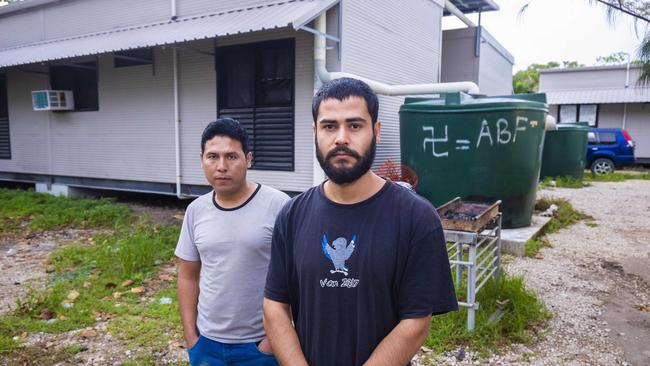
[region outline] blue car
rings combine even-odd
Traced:
[[[586,160],[586,167],[590,169],[593,174],[600,175],[613,172],[616,168],[634,164],[635,160],[634,153],[635,143],[627,132],[623,129],[611,128],[592,128],[588,133],[588,140]]]

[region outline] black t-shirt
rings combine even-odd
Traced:
[[[315,187],[294,198],[284,206],[276,221],[272,242],[272,251],[264,296],[272,300],[290,304],[297,334],[304,354],[311,366],[341,366],[362,365],[378,345],[402,319],[416,318],[458,310],[440,218],[430,203],[392,182],[387,182],[380,191],[365,201],[351,205],[338,204],[325,197],[322,186]]]

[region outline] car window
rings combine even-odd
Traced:
[[[597,141],[596,136],[594,132],[588,132],[588,143],[597,143]]]
[[[599,132],[599,138],[600,144],[610,145],[618,143],[617,142],[616,133],[614,132]]]

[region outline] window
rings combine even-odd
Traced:
[[[73,93],[75,111],[98,111],[98,105],[97,62],[94,61],[74,64],[51,66],[50,71],[51,86],[55,90],[71,90]]]
[[[591,127],[597,127],[598,105],[596,104],[569,104],[567,105],[559,105],[559,122],[562,123],[588,122]]]
[[[600,144],[607,145],[612,145],[617,143],[617,139],[616,134],[615,132],[600,132],[598,133],[599,137],[599,140]]]
[[[294,160],[294,40],[282,40],[244,45],[217,47],[216,57],[218,78],[217,93],[218,117],[229,117],[239,120],[246,129],[251,140],[253,155],[253,169],[268,170],[294,171]]]
[[[6,76],[4,74],[0,74],[0,159],[11,159],[10,137],[9,130],[8,108]]]
[[[135,50],[121,51],[113,53],[114,59],[114,67],[117,68],[134,66],[145,65],[149,65],[153,64],[153,49],[137,49]]]

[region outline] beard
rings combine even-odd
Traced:
[[[376,150],[376,139],[374,134],[370,145],[362,155],[344,145],[339,145],[332,149],[324,157],[321,151],[316,138],[315,139],[316,154],[318,162],[325,173],[330,180],[335,183],[341,185],[352,183],[369,171],[374,161]],[[337,167],[329,162],[335,155],[342,152],[356,159],[356,163],[350,167]]]

